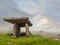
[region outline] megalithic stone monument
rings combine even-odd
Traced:
[[[30,34],[29,30],[29,26],[32,26],[31,22],[30,22],[28,17],[22,17],[20,18],[4,18],[4,22],[5,21],[9,22],[13,24],[13,36],[17,37],[20,36],[21,33],[20,30],[21,27],[25,27],[26,29],[26,35],[28,36]]]

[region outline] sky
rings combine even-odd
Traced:
[[[12,27],[13,25],[7,22],[3,21],[4,18],[16,17],[20,18],[18,17],[29,17],[30,20],[33,25],[34,26],[30,27],[30,30],[33,31],[40,31],[40,30],[52,32],[60,32],[60,0],[0,0],[0,30],[6,31],[7,30],[12,30]]]

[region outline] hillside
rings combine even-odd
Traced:
[[[35,36],[23,37],[14,38],[10,35],[8,35],[0,34],[0,45],[60,45],[60,41],[55,40],[50,38],[43,37]]]

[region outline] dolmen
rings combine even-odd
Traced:
[[[31,22],[30,22],[28,17],[22,17],[18,18],[4,18],[4,21],[6,21],[13,24],[13,36],[15,37],[19,37],[21,33],[21,29],[20,31],[21,27],[25,27],[26,31],[26,36],[30,35],[29,27],[32,26]]]

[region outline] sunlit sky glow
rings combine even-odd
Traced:
[[[3,22],[3,18],[10,17],[23,17],[21,16],[25,17],[23,16],[28,17],[29,17],[31,22],[32,22],[33,26],[29,29],[35,31],[45,30],[44,31],[56,32],[60,32],[60,0],[0,0],[0,30],[10,30],[10,27],[12,29],[11,25],[12,26],[13,25],[4,21]]]

